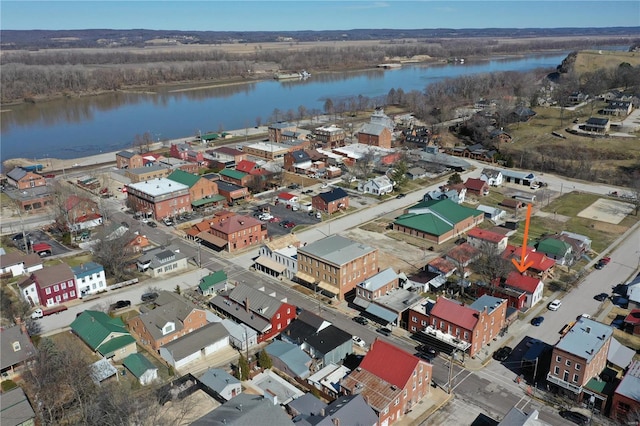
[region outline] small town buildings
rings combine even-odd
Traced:
[[[471,229],[467,233],[467,243],[484,253],[501,254],[506,248],[508,243],[508,239],[507,235],[476,227]]]
[[[64,201],[60,215],[56,220],[61,226],[70,231],[75,232],[93,228],[103,224],[103,219],[98,204],[90,198],[78,196],[74,194],[67,197]]]
[[[489,194],[489,187],[488,183],[483,180],[479,179],[472,178],[468,178],[464,183],[465,188],[466,188],[468,193],[477,196],[485,196]]]
[[[512,271],[507,277],[504,282],[504,286],[507,287],[524,292],[526,295],[524,306],[516,306],[517,309],[530,308],[536,305],[542,299],[544,290],[544,283],[537,277],[533,277],[522,274],[516,271]]]
[[[189,144],[185,143],[178,144],[171,144],[170,149],[170,154],[173,158],[177,158],[182,160],[200,164],[204,164],[204,154],[199,151],[195,151]]]
[[[29,363],[36,355],[36,350],[24,325],[24,324],[17,325],[0,329],[0,350],[2,354],[0,358],[0,371],[3,377],[13,377],[14,374],[18,374],[27,367]]]
[[[268,294],[263,289],[256,289],[245,284],[239,284],[231,290],[218,293],[209,303],[213,309],[238,323],[243,323],[255,330],[258,334],[258,343],[275,337],[285,329],[296,316],[296,307],[288,303],[286,297],[278,297],[274,294]]]
[[[275,340],[264,348],[271,359],[274,367],[292,377],[303,380],[310,376],[310,369],[313,361],[311,357],[306,353],[297,345],[280,340]]]
[[[209,317],[214,318],[212,314],[202,309],[175,293],[162,290],[155,302],[156,308],[148,310],[141,310],[140,314],[128,320],[127,324],[132,334],[138,338],[141,344],[146,345],[157,351],[160,347],[207,325]]]
[[[224,197],[227,203],[231,206],[235,203],[245,199],[249,197],[249,192],[247,187],[242,186],[232,183],[225,181],[220,180],[216,182],[218,187],[218,191],[220,195]]]
[[[167,178],[178,183],[185,185],[189,188],[190,199],[193,208],[194,204],[198,205],[197,201],[209,199],[213,196],[218,195],[218,189],[216,183],[203,177],[180,170],[174,170]]]
[[[391,130],[383,125],[372,123],[366,123],[357,131],[357,141],[361,144],[370,145],[390,149],[391,147],[392,135]]]
[[[224,146],[212,150],[208,150],[207,153],[210,156],[224,167],[228,167],[232,168],[241,161],[247,159],[247,154],[240,150],[228,146]]]
[[[567,231],[561,231],[560,235],[555,234],[550,238],[557,238],[568,243],[572,245],[572,250],[575,257],[581,256],[584,253],[588,253],[591,249],[592,240],[586,236],[580,234],[574,233]]]
[[[469,229],[476,226],[484,220],[484,213],[477,210],[459,205],[450,200],[432,200],[419,203],[408,209],[393,222],[393,229],[411,235],[440,244],[465,232]]]
[[[402,419],[407,412],[417,406],[420,401],[429,396],[432,377],[432,365],[421,359],[381,339],[377,339],[372,343],[371,348],[357,368],[341,381],[341,386],[345,395],[361,395],[378,416],[378,425],[391,425]],[[392,359],[393,369],[389,366]]]
[[[341,390],[340,387],[340,381],[349,374],[352,370],[343,365],[328,364],[307,378],[307,383],[323,393],[328,395],[332,398],[338,398]],[[295,402],[289,404],[289,408],[296,410],[298,415],[305,409]],[[313,395],[309,393],[305,395]],[[316,414],[320,414],[319,410]],[[321,401],[316,399],[319,403]]]
[[[328,214],[332,214],[342,209],[347,209],[349,206],[349,196],[347,192],[341,188],[333,188],[327,192],[323,192],[312,197],[312,206],[314,210],[321,211]]]
[[[436,331],[440,332],[446,345],[453,339],[457,339],[461,347],[471,356],[475,356],[501,332],[506,324],[506,312],[507,304],[505,300],[487,295],[483,295],[468,307],[461,303],[443,297],[439,297],[429,313],[428,325],[423,329],[426,334],[437,335]],[[411,323],[414,314],[410,312]]]
[[[612,100],[603,108],[602,112],[604,115],[625,116],[629,115],[633,109],[633,103],[630,101]]]
[[[225,326],[224,326],[217,317],[217,322],[210,322],[203,326],[170,341],[161,346],[158,351],[161,357],[170,365],[176,369],[180,370],[187,365],[228,347],[229,343],[229,334]]]
[[[77,286],[77,289],[80,293],[80,297],[84,297],[88,295],[96,294],[107,290],[107,286],[104,267],[94,262],[88,262],[71,268],[73,272]]]
[[[20,190],[16,188],[4,188],[6,189],[2,192],[9,197],[18,208],[25,212],[41,212],[53,205],[54,201],[53,194],[48,186],[36,186],[36,187]]]
[[[478,249],[466,242],[455,246],[445,253],[444,258],[449,261],[455,265],[457,269],[463,269],[480,258],[483,253]]]
[[[485,214],[485,218],[495,223],[500,223],[506,215],[506,211],[496,207],[480,204],[476,206],[477,210],[481,211]]]
[[[550,366],[547,376],[547,382],[562,394],[572,397],[580,401],[584,399],[588,400],[592,395],[595,399],[595,408],[603,409],[601,395],[584,388],[591,379],[598,376],[607,365],[607,357],[613,333],[612,327],[590,319],[580,317],[560,339],[553,349]]]
[[[216,294],[220,291],[226,291],[228,282],[227,283],[228,278],[226,273],[222,270],[214,272],[211,272],[207,275],[201,278],[197,288],[200,293],[205,296],[211,296]]]
[[[531,263],[531,265],[524,274],[538,277],[543,281],[550,277],[553,277],[555,261],[542,253],[536,252],[532,247],[526,247],[524,258],[526,264]],[[520,261],[522,257],[522,246],[518,247],[508,244],[507,247],[501,256],[505,259],[509,260],[514,259]]]
[[[70,328],[93,352],[100,355],[104,358],[119,361],[125,358],[129,355],[137,352],[136,342],[127,329],[121,318],[117,317],[113,318],[103,312],[90,310],[85,310],[71,323]]]
[[[208,232],[198,234],[198,237],[202,239],[202,243],[218,251],[225,249],[229,252],[235,252],[253,246],[258,246],[264,243],[267,238],[267,228],[265,224],[259,220],[253,217],[240,215],[233,215],[222,219],[216,222],[211,222]]]
[[[116,153],[116,167],[119,169],[131,169],[140,168],[144,166],[143,156],[141,154],[125,150],[120,152]]]
[[[197,174],[201,168],[197,163],[193,163],[189,162],[179,159],[171,157],[167,158],[161,157],[154,162],[154,164],[166,167],[172,170],[181,170],[185,172],[193,174]]]
[[[198,379],[202,385],[226,401],[230,400],[242,392],[241,382],[235,377],[230,374],[226,371],[218,368],[209,368],[206,372],[199,376]]]
[[[502,169],[501,172],[502,173],[504,182],[509,183],[519,184],[528,187],[538,179],[535,174],[531,172],[524,172],[516,170],[508,169]]]
[[[640,335],[640,309],[632,309],[629,313],[624,320],[624,329],[628,332],[634,335]]]
[[[7,183],[12,186],[19,190],[23,190],[38,187],[42,187],[46,186],[46,180],[43,176],[33,172],[24,169],[20,167],[16,167],[7,173]]]
[[[36,415],[26,395],[21,387],[14,387],[14,388],[5,392],[4,390],[0,397],[0,423],[4,426],[34,426],[36,424]]]
[[[253,144],[247,145],[243,147],[243,152],[249,155],[271,161],[277,159],[283,158],[285,154],[295,149],[296,148],[282,143],[272,142],[259,142]]]
[[[35,253],[25,254],[21,252],[14,251],[12,252],[0,255],[0,274],[3,276],[14,277],[25,274],[29,274],[32,272],[43,268],[43,262],[41,257]]]
[[[273,123],[268,126],[268,140],[272,142],[281,142],[283,139],[283,132],[295,132],[298,127],[295,123],[292,123],[283,121],[281,122],[277,122]]]
[[[158,379],[158,368],[141,353],[134,353],[127,356],[123,361],[123,365],[138,381],[143,386],[151,384]]]
[[[407,170],[406,175],[409,180],[416,180],[421,179],[427,177],[428,173],[424,168],[420,167],[412,167]]]
[[[295,426],[295,424],[278,403],[283,403],[276,398],[258,397],[254,394],[240,393],[240,394],[208,413],[191,424],[193,426],[211,426],[212,424],[221,423],[220,419],[225,419],[226,424],[231,425],[254,425]]]
[[[277,197],[275,203],[278,204],[283,204],[288,206],[297,205],[299,201],[299,197],[297,195],[287,192],[282,192],[277,195]]]
[[[357,394],[352,395],[343,395],[339,396],[324,409],[324,419],[322,423],[328,426],[333,425],[343,425],[348,424],[351,419],[357,419],[359,425],[375,426],[380,425],[376,413],[373,408],[368,405],[363,395]]]
[[[312,168],[312,162],[311,158],[307,152],[303,150],[297,150],[292,152],[288,152],[284,157],[284,169],[287,171],[297,173],[306,173],[306,171]]]
[[[438,200],[443,200],[447,199],[452,201],[458,204],[462,204],[465,200],[467,189],[462,185],[452,185],[448,187],[444,186],[437,190],[427,191],[423,197],[423,201]]]
[[[129,254],[135,254],[140,253],[147,248],[151,246],[151,244],[146,236],[147,235],[141,235],[136,231],[134,234],[124,246],[124,250]]]
[[[248,173],[245,173],[237,170],[231,169],[222,169],[219,173],[221,180],[227,182],[240,186],[246,186],[250,184],[252,180],[252,176]]]
[[[298,270],[296,277],[300,280],[309,284],[317,291],[317,287],[324,292],[334,295],[340,300],[344,300],[345,294],[354,289],[358,283],[378,273],[378,249],[364,244],[353,241],[338,235],[331,235],[298,249]]]
[[[378,176],[380,177],[372,178],[365,182],[359,182],[358,186],[358,190],[365,193],[381,196],[393,192],[394,185],[392,181],[386,176]]]
[[[301,243],[294,234],[288,234],[282,237],[271,239],[260,247],[258,254],[259,255],[254,264],[254,269],[265,273],[275,277],[279,277],[283,276],[289,279],[293,280],[298,270],[297,250]]]
[[[331,149],[335,147],[344,146],[346,138],[346,134],[345,130],[332,124],[328,126],[323,126],[315,128],[313,132],[313,135],[316,141],[322,145],[326,149]]]
[[[180,252],[178,248],[173,246],[160,246],[147,251],[137,259],[136,263],[138,271],[147,273],[155,278],[168,274],[178,272],[188,268],[188,256]]]
[[[136,183],[143,182],[155,179],[165,178],[172,172],[171,168],[161,164],[154,165],[150,165],[136,168],[130,168],[125,170],[125,175],[132,183]]]
[[[356,298],[354,302],[357,306],[359,300],[369,302],[378,298],[399,287],[399,278],[393,268],[388,268],[372,276],[368,279],[357,284],[356,289]]]
[[[132,207],[134,211],[149,213],[158,220],[168,217],[172,217],[182,213],[192,211],[190,195],[188,186],[166,178],[160,178],[149,181],[135,183],[127,185],[127,201]]]
[[[555,260],[556,264],[565,265],[571,265],[574,261],[573,251],[571,244],[556,238],[543,238],[536,246],[536,251],[542,253],[551,259]]]
[[[32,272],[30,276],[18,283],[23,298],[32,306],[36,306],[40,305],[49,307],[64,303],[68,301],[77,299],[79,296],[77,289],[73,272],[67,264],[62,263],[45,267],[39,270]]]
[[[503,185],[503,176],[501,171],[499,170],[488,168],[484,168],[481,173],[480,179],[486,182],[490,186],[497,187]]]
[[[640,389],[640,361],[633,361],[626,373],[614,392],[611,405],[610,417],[620,424],[630,424],[638,420],[635,416],[640,410],[640,395],[638,395],[638,389]]]

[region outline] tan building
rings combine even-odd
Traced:
[[[268,160],[272,160],[282,158],[289,152],[297,149],[296,147],[274,142],[257,142],[259,143],[243,146],[243,152],[249,155]]]
[[[578,401],[589,400],[592,395],[596,398],[596,408],[602,404],[602,397],[596,392],[590,391],[586,386],[591,379],[597,377],[607,365],[607,357],[613,333],[612,327],[593,320],[581,317],[560,339],[553,349],[549,371],[547,375],[547,382],[552,385],[561,393],[570,396]]]
[[[132,183],[136,183],[148,181],[154,179],[161,178],[165,178],[173,171],[168,167],[157,165],[128,169],[125,172],[125,176],[129,178]]]
[[[346,133],[343,129],[333,125],[330,126],[324,126],[314,129],[313,134],[316,140],[328,149],[345,145]]]
[[[297,126],[295,123],[283,122],[272,123],[268,128],[268,135],[269,141],[274,142],[281,142],[283,139],[283,133],[290,132],[296,132]]]
[[[378,249],[364,244],[353,241],[338,235],[332,235],[298,249],[298,270],[296,277],[300,280],[307,283],[315,290],[320,290],[335,296],[340,300],[344,300],[345,294],[354,289],[357,284],[378,273]]]

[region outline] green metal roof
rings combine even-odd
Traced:
[[[230,169],[224,169],[218,173],[221,174],[219,175],[230,177],[230,178],[240,180],[248,174],[236,170]]]
[[[124,324],[120,318],[112,318],[103,312],[86,310],[72,322],[70,326],[73,331],[94,351],[103,343],[111,333],[129,334]]]
[[[209,133],[201,136],[201,139],[204,140],[215,140],[219,138],[221,136],[217,133]]]
[[[227,275],[223,270],[217,271],[209,274],[201,279],[199,286],[200,290],[204,291],[209,289],[219,283],[227,280]]]
[[[194,186],[201,178],[200,176],[178,169],[174,170],[167,178],[174,181],[185,185],[190,188]]]
[[[199,207],[210,203],[222,201],[226,199],[224,196],[218,194],[214,194],[216,195],[213,195],[208,198],[204,198],[197,200],[191,202],[192,206]]]
[[[442,220],[435,215],[429,213],[427,214],[406,214],[397,218],[394,224],[424,232],[430,234],[440,236],[453,229],[453,226]]]
[[[557,239],[551,238],[547,238],[539,242],[537,249],[538,251],[555,255],[559,256],[563,256],[567,254],[571,250],[571,246],[567,243],[563,241]]]
[[[139,353],[131,354],[124,359],[123,364],[136,378],[140,378],[147,370],[152,369],[157,369],[157,367],[143,355]]]
[[[480,215],[484,215],[484,213],[478,210],[460,205],[450,200],[446,199],[444,200],[430,200],[419,203],[409,208],[408,212],[411,213],[415,210],[427,208],[449,221],[453,223],[458,223],[470,217],[474,217]]]
[[[608,382],[597,380],[595,378],[591,378],[585,386],[585,388],[589,389],[596,392],[600,394],[604,394],[604,390]]]
[[[135,342],[135,339],[129,334],[117,337],[116,337],[109,340],[97,348],[97,352],[98,352],[105,357],[108,357],[114,353],[118,350]]]

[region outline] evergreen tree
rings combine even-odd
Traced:
[[[241,354],[239,359],[238,364],[237,378],[242,381],[248,380],[249,378],[249,367],[248,360]]]
[[[258,361],[261,368],[266,369],[271,369],[273,365],[270,357],[264,348],[259,354],[259,358]]]

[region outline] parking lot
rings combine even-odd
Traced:
[[[270,214],[275,218],[270,221],[264,221],[266,222],[269,235],[274,236],[280,236],[285,235],[295,230],[296,226],[316,224],[323,220],[316,218],[315,211],[311,212],[300,210],[294,211],[283,204],[274,205],[272,204],[269,206]],[[250,214],[256,218],[260,213],[255,209],[245,214]],[[283,224],[289,222],[293,223],[293,225],[289,225],[289,227],[283,226]]]
[[[51,247],[51,256],[59,255],[61,254],[68,253],[70,250],[51,237],[45,232],[39,229],[29,230],[27,233],[27,237],[30,241],[32,246],[38,243],[48,243]],[[16,239],[18,240],[13,240],[13,244],[20,250],[25,251],[25,247],[22,239]],[[22,233],[12,235],[13,237],[17,235],[21,238]]]

